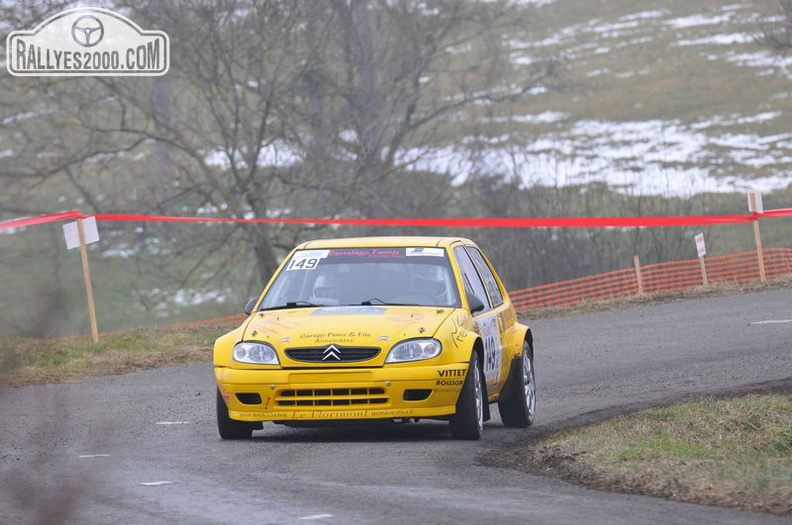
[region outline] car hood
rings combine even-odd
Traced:
[[[245,328],[244,339],[265,341],[280,349],[298,347],[314,347],[326,345],[376,346],[385,349],[402,340],[420,337],[432,337],[445,319],[455,310],[451,307],[355,306],[333,306],[327,307],[287,309],[259,312],[253,315]]]

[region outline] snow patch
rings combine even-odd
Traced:
[[[686,17],[677,18],[665,21],[664,23],[674,28],[679,29],[701,26],[725,24],[731,20],[733,12],[729,11],[721,15],[711,16],[707,16],[699,14]]]

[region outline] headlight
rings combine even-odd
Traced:
[[[278,365],[279,361],[276,353],[273,347],[265,343],[257,342],[241,342],[236,344],[233,350],[233,357],[235,361],[252,364],[265,364]]]
[[[442,347],[440,342],[434,339],[414,339],[401,342],[392,347],[385,362],[388,363],[395,363],[424,360],[433,358],[440,354]]]

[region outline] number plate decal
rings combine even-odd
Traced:
[[[483,340],[484,348],[484,359],[483,368],[486,379],[489,386],[497,385],[500,377],[502,356],[502,346],[497,319],[493,315],[486,318],[478,320],[478,330]]]

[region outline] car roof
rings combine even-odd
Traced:
[[[457,241],[471,244],[475,244],[468,239],[460,237],[407,236],[378,236],[376,237],[360,237],[348,238],[326,239],[308,241],[298,245],[296,249],[348,248],[355,247],[446,247]]]

